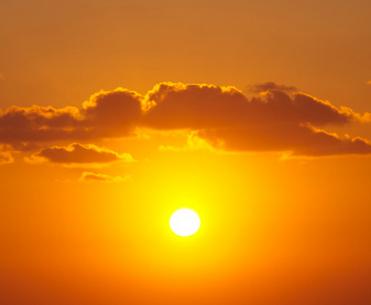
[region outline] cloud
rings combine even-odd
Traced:
[[[102,91],[91,96],[89,100],[83,103],[82,108],[74,107],[56,108],[51,106],[11,107],[0,112],[0,143],[11,144],[15,149],[24,150],[31,149],[41,143],[55,143],[77,141],[89,141],[103,138],[120,137],[127,135],[137,126],[142,113],[141,106],[141,96],[131,91],[124,89],[118,89],[108,92]]]
[[[296,90],[292,87],[281,86],[270,83],[258,85],[255,90],[260,95],[249,98],[236,88],[211,85],[187,85],[179,83],[163,83],[156,86],[147,96],[149,109],[145,114],[145,124],[155,129],[190,129],[199,131],[199,136],[208,141],[214,146],[228,150],[249,151],[289,151],[297,155],[307,155],[314,156],[348,154],[371,154],[371,144],[365,140],[358,138],[343,138],[320,129],[328,125],[345,125],[354,122],[361,122],[364,117],[345,107],[337,107],[329,102],[314,97]]]
[[[208,142],[199,136],[197,132],[192,131],[187,133],[186,136],[187,140],[185,141],[187,142],[180,145],[161,145],[158,147],[159,151],[166,152],[182,152],[203,151],[215,151],[215,148]]]
[[[246,99],[244,95],[234,87],[222,87],[211,85],[188,85],[180,83],[160,83],[147,93],[146,99],[147,103],[150,107],[146,112],[144,118],[144,124],[150,127],[158,129],[197,129],[204,128],[228,126],[237,124],[238,114],[235,109],[241,109],[247,106]]]
[[[28,142],[34,143],[37,142],[60,140],[71,137],[77,137],[78,130],[81,122],[78,109],[74,107],[69,107],[57,109],[51,106],[45,107],[40,106],[22,107],[13,106],[1,112],[0,113],[0,141],[3,143],[10,144]]]
[[[98,182],[115,183],[124,182],[128,180],[129,178],[129,176],[113,176],[105,174],[93,172],[83,172],[79,180],[82,182]]]
[[[0,151],[0,165],[9,164],[14,162],[14,158],[11,152],[5,151]]]
[[[253,151],[257,152],[270,151],[274,151],[289,152],[294,155],[307,156],[322,156],[352,154],[371,154],[371,143],[364,139],[356,137],[356,138],[345,137],[341,138],[337,135],[311,126],[297,126],[283,125],[281,126],[261,126],[255,129],[249,128],[240,128],[238,129],[232,128],[205,130],[199,132],[200,136],[206,139],[215,146],[225,150],[236,151]]]
[[[340,107],[300,91],[295,87],[280,85],[270,82],[257,85],[251,88],[253,94],[249,96],[232,86],[221,86],[209,84],[188,84],[167,82],[157,84],[143,96],[133,91],[121,88],[111,91],[102,91],[93,95],[79,107],[56,108],[51,106],[13,107],[0,111],[0,143],[10,145],[17,150],[36,150],[47,145],[65,145],[72,142],[91,143],[106,138],[117,138],[131,135],[139,127],[161,130],[190,130],[212,145],[226,149],[246,151],[288,151],[298,155],[370,154],[370,143],[365,139],[344,137],[326,132],[328,126],[343,126],[355,123],[370,122],[370,113],[360,114],[347,107]],[[70,158],[77,158],[77,153],[60,148],[42,150],[43,157],[57,163],[60,157],[66,161]],[[86,153],[82,159],[90,160],[91,155]]]
[[[130,154],[120,154],[111,150],[104,148],[99,147],[95,145],[83,145],[78,143],[74,143],[66,147],[56,146],[45,148],[35,155],[35,160],[38,158],[42,158],[54,163],[69,164],[94,164],[109,163],[113,162],[118,161],[132,162],[134,160]]]
[[[257,97],[248,98],[240,91],[233,87],[226,87],[211,85],[187,85],[179,83],[161,83],[148,93],[147,99],[152,106],[145,114],[145,123],[152,127],[163,129],[173,129],[188,128],[192,129],[236,127],[256,125],[296,124],[309,123],[322,126],[328,124],[342,125],[358,119],[358,115],[348,108],[338,108],[330,103],[300,92],[289,94],[284,90],[275,89],[266,91]]]
[[[84,124],[89,130],[93,136],[98,138],[113,137],[121,137],[128,134],[134,128],[138,125],[142,114],[141,104],[142,96],[135,92],[125,89],[116,89],[115,91],[109,92],[102,91],[91,96],[89,100],[83,103],[83,108],[81,112],[84,118]]]
[[[249,86],[249,91],[253,92],[254,93],[260,93],[268,91],[274,91],[272,90],[282,91],[288,93],[290,93],[299,92],[298,88],[297,88],[293,86],[289,86],[273,83],[275,82],[265,82],[267,83],[263,83],[252,85],[254,86]]]

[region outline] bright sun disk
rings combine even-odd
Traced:
[[[199,230],[200,224],[200,219],[197,213],[191,209],[186,208],[182,208],[175,211],[172,215],[170,219],[170,226],[172,230],[176,235],[184,237],[189,236],[194,234]]]

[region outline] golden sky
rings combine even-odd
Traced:
[[[371,104],[371,1],[297,1],[125,0],[77,0],[73,1],[3,0],[0,8],[0,305],[114,305],[171,304],[338,305],[343,304],[362,305],[371,304]],[[169,219],[174,210],[187,206],[200,214],[201,228],[195,235],[184,238],[174,235],[169,226]]]

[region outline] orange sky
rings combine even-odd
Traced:
[[[0,305],[182,304],[327,305],[365,305],[371,303],[371,206],[371,84],[371,25],[369,1],[257,1],[77,0],[60,3],[38,0],[13,0],[0,3]],[[201,218],[201,231],[189,238],[178,238],[171,231],[167,222],[173,210],[186,206],[196,210]]]

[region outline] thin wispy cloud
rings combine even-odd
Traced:
[[[119,183],[127,181],[131,177],[127,176],[114,176],[106,174],[94,172],[86,171],[81,174],[79,181],[82,182],[94,182],[113,183]]]

